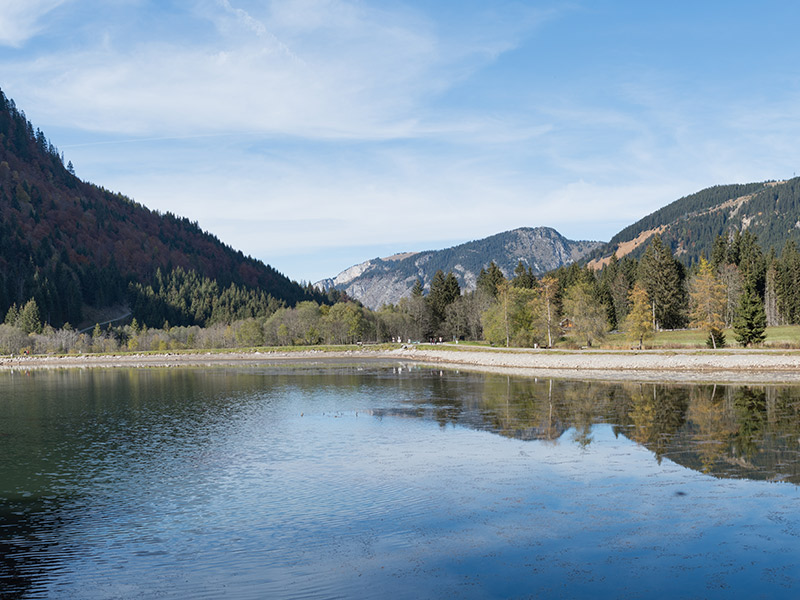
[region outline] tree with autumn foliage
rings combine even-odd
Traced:
[[[558,290],[558,279],[550,274],[541,279],[539,283],[537,297],[532,304],[532,309],[538,321],[542,323],[546,332],[548,349],[553,346],[553,335],[557,321],[557,309],[555,303]]]
[[[647,291],[641,284],[637,282],[629,294],[630,310],[625,321],[625,325],[630,339],[638,342],[638,348],[642,350],[644,339],[651,337],[654,333],[654,329],[652,317],[651,303]]]
[[[725,340],[723,331],[724,323],[723,317],[726,306],[726,295],[724,286],[715,275],[710,263],[705,258],[701,258],[698,272],[691,279],[689,283],[689,290],[691,305],[691,318],[690,327],[703,329],[708,332],[708,343],[714,349],[725,346]]]

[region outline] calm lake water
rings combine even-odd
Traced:
[[[0,373],[0,595],[4,598],[427,598],[587,597],[800,598],[800,387],[624,384],[539,380],[386,365],[322,364],[231,368],[109,369]]]

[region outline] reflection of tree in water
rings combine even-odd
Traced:
[[[757,454],[763,442],[764,430],[766,419],[766,392],[762,390],[756,390],[746,387],[735,390],[734,407],[738,428],[734,438],[732,451],[735,455],[749,460]]]
[[[496,376],[487,376],[485,380],[480,409],[484,418],[491,423],[493,430],[505,436],[520,439],[531,439],[554,440],[561,436],[566,428],[563,407],[562,394],[552,380],[541,381],[534,379],[526,379]]]
[[[630,413],[629,411],[631,437],[636,442],[646,446],[654,452],[659,462],[667,451],[671,441],[675,434],[684,424],[688,401],[687,395],[683,389],[653,384],[640,384],[633,386],[626,386],[630,397]]]
[[[615,435],[624,435],[652,451],[659,462],[665,457],[681,465],[717,476],[783,480],[800,483],[800,386],[745,387],[716,385],[607,383],[519,378],[501,375],[485,375],[478,390],[454,378],[444,377],[434,384],[434,393],[425,401],[433,406],[417,414],[421,418],[433,418],[443,425],[454,424],[490,431],[516,439],[550,441],[560,439],[567,430],[574,429],[572,440],[583,447],[592,445],[594,424],[611,423]]]
[[[691,438],[695,441],[694,448],[699,456],[703,473],[710,473],[713,467],[726,452],[729,445],[728,440],[735,434],[737,429],[735,421],[730,412],[726,410],[726,403],[724,399],[727,389],[719,390],[717,385],[710,387],[701,387],[691,390],[692,399],[687,414],[687,418],[691,425]]]
[[[592,426],[597,422],[602,410],[605,406],[608,396],[603,387],[587,382],[581,382],[566,387],[563,391],[563,396],[569,423],[576,430],[572,439],[585,449],[593,440],[592,435]]]

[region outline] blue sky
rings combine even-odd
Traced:
[[[571,239],[608,239],[622,227],[682,196],[711,185],[793,177],[800,163],[800,47],[797,43],[800,3],[725,1],[655,3],[636,1],[420,1],[408,2],[328,0],[3,0],[0,16],[0,87],[74,164],[79,177],[130,196],[148,207],[189,217],[227,243],[278,268],[293,279],[316,281],[366,259],[401,251],[439,248],[523,226],[552,226]]]

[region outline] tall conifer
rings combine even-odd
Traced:
[[[763,305],[758,297],[752,287],[748,286],[741,298],[737,316],[734,322],[733,326],[736,338],[739,343],[745,347],[754,344],[762,342],[766,337],[765,331],[766,327],[766,317]]]
[[[652,318],[654,329],[671,328],[680,327],[685,322],[683,311],[686,304],[686,295],[683,287],[681,267],[674,258],[669,248],[663,244],[660,236],[656,234],[647,248],[640,262],[638,278],[647,292],[651,305]]]

